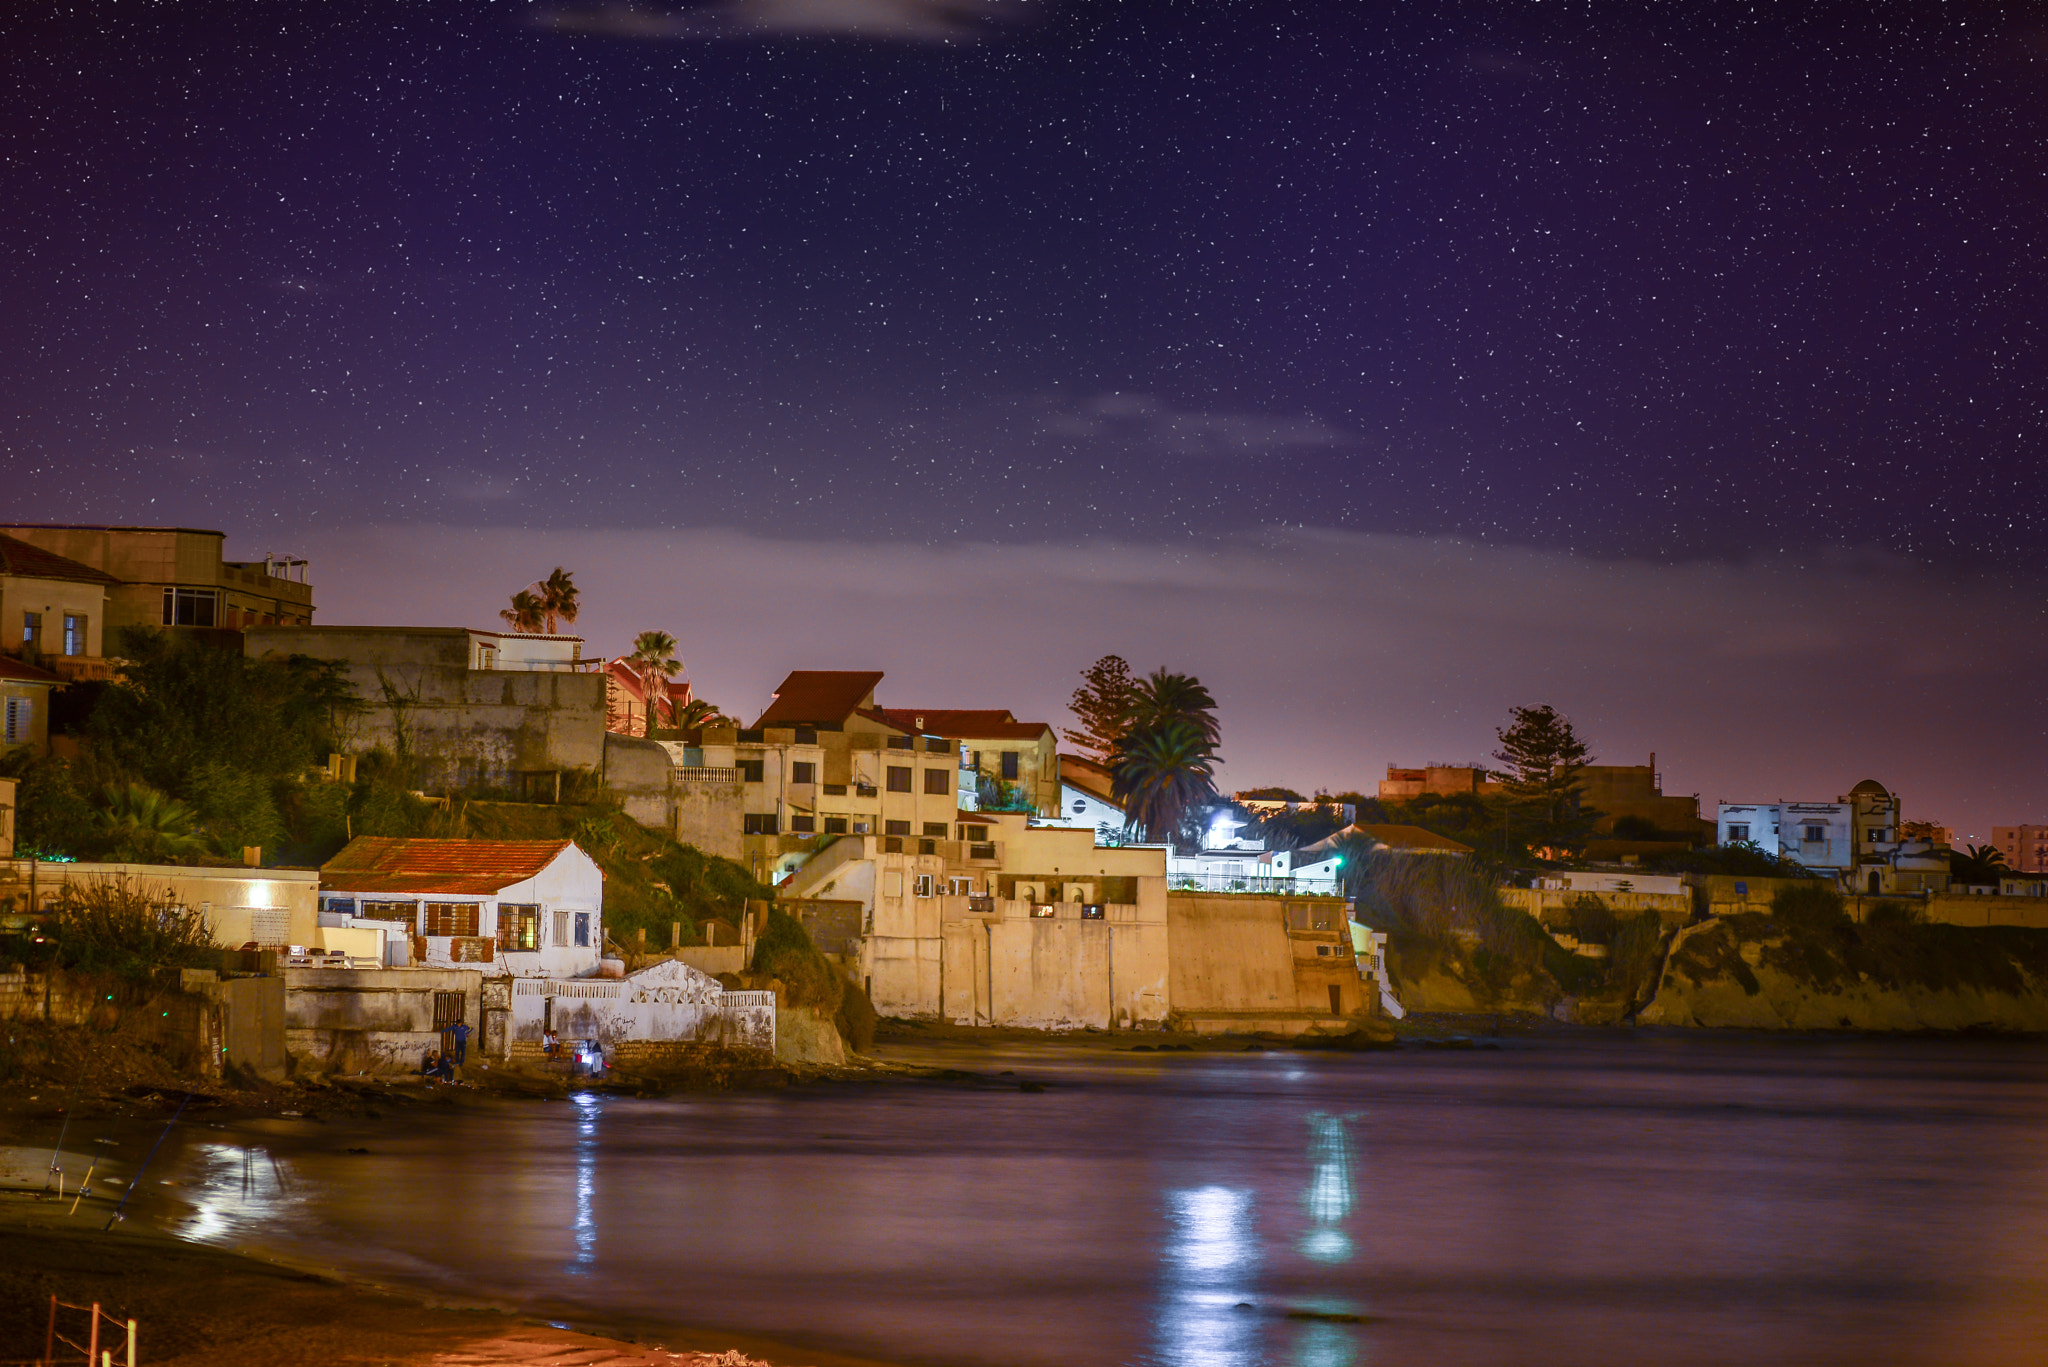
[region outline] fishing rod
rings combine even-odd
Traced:
[[[188,1091],[163,1131],[137,1171],[103,1231],[110,1230],[117,1221],[121,1219],[127,1203],[140,1179],[193,1095]]]

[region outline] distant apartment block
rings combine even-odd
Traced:
[[[2048,873],[2048,825],[2020,825],[2008,827],[1993,827],[1990,843],[2004,855],[2008,866],[2014,873],[2031,874]]]
[[[92,525],[17,525],[0,525],[1,534],[101,572],[111,580],[106,586],[104,628],[110,641],[123,626],[146,626],[198,632],[242,629],[259,625],[310,625],[314,611],[311,586],[306,582],[306,560],[276,555],[260,561],[226,561],[223,555],[225,533],[210,530]]]

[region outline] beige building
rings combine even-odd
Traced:
[[[233,562],[223,559],[225,533],[211,530],[90,525],[17,525],[0,526],[0,533],[101,571],[115,581],[107,586],[105,627],[111,634],[126,626],[149,626],[191,631],[240,630],[256,625],[309,625],[315,611],[304,560],[275,555],[260,561]]]
[[[65,680],[56,674],[19,660],[0,656],[0,754],[24,748],[39,757],[48,753],[50,702],[52,692],[64,686]]]
[[[119,581],[103,571],[15,537],[0,536],[0,652],[65,678],[108,678],[102,650],[109,591],[119,589]]]
[[[164,900],[200,912],[215,943],[231,949],[249,944],[282,951],[323,947],[317,914],[319,879],[317,870],[47,861],[26,859],[0,862],[0,911],[9,917],[48,913],[69,885],[99,881],[118,882]],[[353,952],[338,941],[335,948]]]
[[[928,852],[947,839],[974,783],[976,752],[937,726],[947,716],[977,718],[980,730],[1015,732],[985,739],[978,754],[999,775],[1013,768],[1036,801],[1044,784],[1039,775],[1049,766],[1055,778],[1049,802],[1057,806],[1057,759],[1052,757],[1050,728],[1008,721],[1008,712],[928,713],[877,707],[874,692],[883,677],[880,671],[796,671],[784,678],[771,704],[749,728],[709,727],[666,747],[674,761],[676,837],[705,851],[740,858],[764,881],[776,882],[807,861],[823,837],[878,836],[887,854]]]
[[[1019,722],[1009,710],[886,708],[877,713],[908,733],[940,735],[958,742],[961,762],[960,801],[961,808],[1026,811],[1049,818],[1060,812],[1060,764],[1055,733],[1048,723]]]
[[[1098,848],[1089,830],[1030,826],[1026,815],[960,812],[947,837],[895,842],[872,835],[836,841],[794,874],[783,895],[820,902],[855,903],[865,910],[861,936],[850,956],[878,1011],[885,1015],[1033,1028],[1125,1028],[1163,1023],[1168,1008],[1165,852],[1157,847]]]

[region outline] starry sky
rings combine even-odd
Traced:
[[[1245,614],[1285,622],[1286,638],[1350,641],[1346,677],[1389,672],[1372,611],[1461,583],[1472,607],[1550,583],[1527,611],[1571,626],[1574,667],[1482,668],[1455,623],[1403,647],[1440,685],[1384,709],[1382,731],[1348,736],[1346,773],[1260,741],[1239,778],[1348,785],[1383,763],[1478,755],[1507,704],[1552,688],[1628,747],[1713,756],[1739,788],[1794,734],[1777,706],[1746,758],[1704,702],[1665,708],[1625,684],[1636,626],[1756,602],[1760,634],[1804,663],[1745,646],[1686,646],[1712,697],[1913,679],[1915,719],[1945,737],[1912,775],[1960,810],[2040,803],[2048,740],[2034,721],[1968,748],[1985,708],[2038,715],[2037,658],[2012,641],[1934,649],[1958,622],[2039,635],[2048,520],[2048,383],[2041,343],[2048,302],[2048,20],[2033,6],[1270,2],[1232,0],[703,0],[699,4],[65,4],[0,17],[0,452],[15,517],[220,526],[235,553],[317,549],[323,620],[395,620],[429,609],[486,626],[511,587],[464,570],[509,545],[596,566],[628,543],[654,558],[585,624],[606,651],[661,614],[734,700],[763,698],[785,662],[817,667],[801,595],[745,662],[718,652],[719,620],[769,609],[735,568],[827,560],[903,567],[949,547],[963,569],[1016,566],[989,591],[1038,613],[1059,549],[1205,570],[1162,587],[1062,582],[1060,589],[1175,618],[1158,662],[1227,672]],[[1015,706],[1051,713],[1109,631],[1063,634],[1056,614],[1029,648],[1004,651]],[[861,612],[874,668],[923,652],[909,598],[872,594]],[[1862,730],[1783,780],[1832,794],[1866,773]],[[422,602],[376,597],[370,546],[449,584]],[[920,665],[929,703],[984,701],[978,669]],[[1670,591],[1623,621],[1588,606],[1631,600],[1644,583]],[[725,584],[719,612],[692,585]]]

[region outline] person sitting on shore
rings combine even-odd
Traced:
[[[438,1051],[429,1049],[426,1053],[419,1071],[423,1077],[430,1078],[437,1076],[441,1061]]]
[[[455,1079],[455,1064],[453,1058],[444,1052],[440,1057],[434,1075],[437,1079],[445,1083],[452,1083]]]

